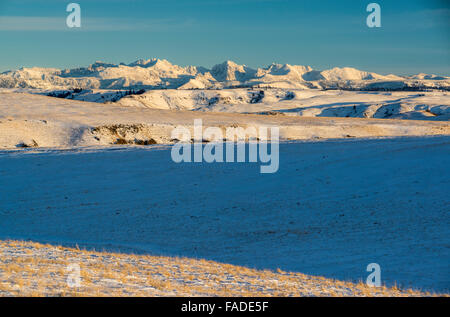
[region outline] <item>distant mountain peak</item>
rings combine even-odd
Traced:
[[[404,77],[393,75],[382,75],[371,72],[362,71],[352,67],[336,67],[322,71],[313,69],[309,66],[273,63],[265,67],[256,69],[227,60],[214,66],[210,69],[199,66],[190,66],[182,67],[171,63],[165,59],[151,58],[149,59],[140,59],[128,64],[122,63],[118,65],[100,61],[95,62],[89,66],[62,70],[51,68],[41,68],[37,67],[25,68],[0,74],[0,87],[10,88],[21,87],[51,89],[69,89],[74,87],[90,89],[129,89],[133,88],[148,89],[170,88],[175,89],[196,89],[236,87],[236,86],[308,89],[309,88],[331,88],[368,89],[400,89],[411,87],[427,87],[443,89],[450,89],[450,77],[422,73],[414,76]]]

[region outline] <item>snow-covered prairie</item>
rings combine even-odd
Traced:
[[[31,94],[2,91],[0,95],[0,148],[33,147],[55,147],[98,146],[115,144],[119,138],[131,143],[153,140],[159,144],[172,144],[171,131],[177,126],[184,126],[192,130],[194,119],[202,119],[205,127],[210,126],[223,128],[230,127],[279,127],[282,140],[293,140],[361,137],[411,136],[436,135],[450,135],[450,123],[445,121],[396,120],[388,119],[307,117],[275,115],[263,115],[217,112],[207,112],[148,108],[124,106],[119,103],[106,104],[63,99]]]
[[[0,239],[12,238],[93,247],[100,249],[205,258],[222,262],[258,268],[273,268],[354,281],[365,280],[367,264],[374,262],[380,264],[382,281],[389,285],[396,284],[443,292],[450,289],[449,217],[450,205],[450,138],[446,136],[397,138],[373,140],[359,139],[280,143],[280,168],[276,174],[260,174],[258,163],[172,163],[169,146],[156,145],[144,148],[124,147],[62,150],[42,149],[1,151],[0,158]]]
[[[38,94],[65,97],[66,99],[93,102],[114,106],[118,106],[172,110],[184,110],[208,112],[249,113],[309,117],[346,117],[448,121],[450,117],[450,93],[439,91],[415,92],[380,92],[333,90],[295,89],[250,89],[237,88],[233,89],[202,89],[196,90],[162,89],[143,91],[138,94],[131,94],[126,90],[85,90],[75,93],[71,90],[65,90],[54,92],[38,89],[0,89],[2,93],[10,92]]]

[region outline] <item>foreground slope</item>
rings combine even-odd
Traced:
[[[290,272],[263,270],[258,270],[200,259],[134,255],[91,251],[20,241],[0,241],[0,296],[253,296],[406,296],[431,296],[436,294],[409,289],[404,291],[396,287],[370,287],[362,283],[353,283]],[[74,276],[75,264],[80,267],[79,286],[70,287],[67,281]]]
[[[276,174],[259,174],[259,163],[173,163],[168,146],[154,146],[143,148],[117,147],[101,150],[65,150],[3,151],[0,156],[0,239],[31,239],[35,241],[132,253],[200,258],[259,269],[281,270],[357,282],[369,276],[366,270],[368,263],[378,263],[381,267],[382,282],[389,286],[395,285],[439,292],[448,292],[450,285],[448,266],[450,259],[448,249],[450,243],[448,210],[450,194],[449,190],[450,142],[448,137],[397,138],[380,140],[346,140],[280,143],[280,168]]]

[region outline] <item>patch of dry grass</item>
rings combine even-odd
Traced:
[[[245,297],[256,296],[434,296],[437,295],[410,289],[403,290],[396,287],[390,288],[384,286],[376,288],[367,286],[363,283],[354,283],[290,272],[253,269],[201,259],[138,255],[89,251],[72,248],[20,241],[0,241],[0,296],[241,296]],[[69,287],[68,278],[73,277],[74,271],[69,270],[71,264],[80,266],[79,286]]]

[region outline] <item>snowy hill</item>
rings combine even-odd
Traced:
[[[251,110],[251,104],[228,105],[231,107],[222,111],[185,111],[182,106],[194,101],[189,93],[202,92],[206,94],[196,96],[207,101],[209,91],[188,91],[166,90],[174,94],[163,96],[156,94],[160,91],[150,91],[136,97],[148,97],[148,102],[159,103],[160,108],[141,107],[132,105],[125,106],[121,103],[126,100],[134,100],[126,97],[115,103],[109,104],[79,101],[32,94],[5,92],[0,91],[0,149],[8,149],[44,147],[113,146],[122,138],[129,144],[140,145],[146,141],[161,144],[172,144],[175,140],[170,136],[174,128],[180,125],[192,130],[195,119],[202,119],[204,128],[209,126],[255,128],[270,126],[279,127],[280,140],[298,140],[344,138],[450,135],[450,123],[442,121],[391,120],[400,116],[394,114],[389,121],[366,118],[327,118],[322,114],[310,119],[306,115],[298,116],[282,115],[257,115],[238,113],[232,113],[234,108],[242,107],[247,110]],[[234,95],[238,90],[221,90],[227,94],[221,98],[233,100],[240,95]],[[170,108],[164,108],[165,99],[170,101]],[[332,109],[344,116],[345,110]],[[362,98],[352,95],[341,98]],[[329,100],[338,97],[334,95],[328,95]],[[212,110],[222,106],[212,105]],[[435,113],[439,109],[432,109]],[[254,104],[255,108],[260,104]]]
[[[237,86],[246,87],[297,88],[306,89],[310,88],[331,89],[335,88],[363,90],[385,90],[450,89],[450,77],[426,74],[404,77],[393,75],[384,75],[363,71],[348,67],[325,70],[315,70],[308,66],[304,66],[284,64],[272,64],[266,67],[254,69],[228,61],[214,66],[210,69],[203,67],[190,66],[184,67],[174,65],[163,59],[152,59],[146,60],[142,59],[128,64],[122,63],[118,65],[98,61],[86,67],[60,70],[52,68],[24,68],[0,74],[0,88],[9,88],[72,89],[70,88],[97,89],[208,89],[232,88]]]

